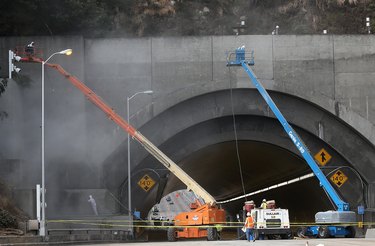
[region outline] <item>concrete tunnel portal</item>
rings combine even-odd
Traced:
[[[232,91],[226,90],[209,93],[186,100],[166,110],[149,121],[138,130],[149,139],[219,201],[228,199],[259,190],[312,172],[263,100],[254,89],[237,89]],[[301,137],[313,155],[323,148],[333,157],[322,169],[329,179],[336,170],[341,170],[348,178],[344,185],[335,188],[339,195],[350,204],[354,211],[358,205],[366,204],[366,177],[361,170],[371,158],[372,145],[350,127],[333,115],[321,108],[300,98],[276,92],[270,92],[271,96],[289,122]],[[164,196],[176,190],[186,188],[183,184],[138,144],[133,143],[132,148],[132,207],[140,211],[143,216]],[[312,177],[305,180],[251,196],[246,200],[254,200],[258,206],[262,199],[275,200],[278,207],[289,209],[291,222],[313,222],[315,212],[335,209],[316,178]],[[104,163],[105,177],[115,177],[116,167],[123,166],[126,159],[126,142],[110,155]],[[123,177],[107,179],[106,183],[113,187],[119,187],[122,204],[127,204],[127,179]],[[156,181],[156,185],[148,192],[143,191],[136,183],[146,174]],[[242,208],[244,199],[222,205],[232,217]],[[355,156],[346,148],[364,144],[370,150],[362,157]],[[322,124],[324,128],[323,133],[318,131]],[[361,167],[356,160],[362,160]],[[351,139],[349,144],[343,139]],[[243,186],[241,180],[242,172]]]

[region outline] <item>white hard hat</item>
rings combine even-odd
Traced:
[[[247,212],[247,216],[251,216],[251,213],[249,212]]]
[[[266,199],[263,199],[263,202],[266,202]]]

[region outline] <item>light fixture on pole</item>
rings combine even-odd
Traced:
[[[48,61],[50,59],[55,55],[59,54],[64,55],[71,55],[72,53],[72,49],[68,49],[57,52],[56,52],[51,55],[44,61],[42,61],[41,80],[41,95],[42,99],[41,106],[41,146],[41,150],[42,174],[41,195],[42,199],[41,200],[41,217],[39,233],[40,236],[46,236],[46,232],[45,211],[46,204],[45,201],[45,191],[46,193],[45,184],[45,139],[44,118],[45,113],[44,100],[44,75],[45,65]]]
[[[366,25],[368,33],[369,34],[371,34],[370,17],[366,17]]]
[[[21,57],[16,55],[14,51],[9,50],[9,79],[12,79],[12,73],[14,72],[19,73],[21,69],[17,67],[13,64],[13,61],[15,61],[19,62],[21,59]]]
[[[243,34],[246,30],[247,29],[246,22],[246,18],[245,16],[241,16],[240,19],[240,21],[236,23],[236,26],[232,27],[232,29],[235,35]]]
[[[128,147],[127,152],[128,176],[128,207],[129,221],[133,220],[132,219],[132,215],[131,198],[131,172],[130,153],[130,136],[128,132],[127,137],[127,141]],[[136,93],[129,97],[127,97],[127,121],[130,125],[129,110],[129,103],[132,98],[139,94],[153,94],[153,91],[151,90],[147,90],[145,91],[141,91]],[[131,229],[129,230],[132,230],[132,227],[130,227]]]

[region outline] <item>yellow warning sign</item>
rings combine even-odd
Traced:
[[[321,166],[325,166],[330,160],[332,158],[330,154],[323,148],[313,157],[318,161],[318,162]]]
[[[348,179],[348,177],[341,171],[339,170],[333,174],[330,179],[334,183],[339,187],[341,187]]]
[[[147,192],[155,185],[155,181],[149,176],[147,174],[145,175],[138,181],[138,185],[145,191]]]

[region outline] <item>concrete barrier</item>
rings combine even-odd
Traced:
[[[370,228],[372,229],[367,229],[365,236],[366,240],[368,237],[368,239],[372,239],[375,238],[375,228]]]

